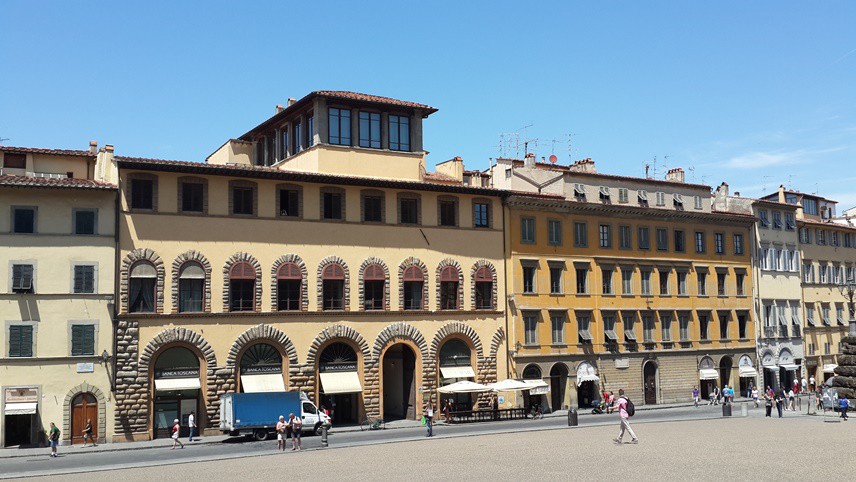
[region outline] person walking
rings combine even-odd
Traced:
[[[285,439],[286,433],[286,424],[284,416],[280,415],[278,421],[276,425],[277,441],[277,451],[284,451],[286,447],[287,440]]]
[[[759,404],[759,394],[758,390],[756,386],[753,386],[750,394],[754,404],[754,408],[758,408]]]
[[[809,379],[809,386],[811,390],[815,390],[816,386],[816,380],[814,376],[812,374]]]
[[[801,380],[801,392],[804,393],[808,393],[808,386],[806,378],[803,376]]]
[[[696,408],[700,407],[699,406],[699,390],[697,386],[694,386],[693,391],[692,389],[692,394],[694,406]]]
[[[616,403],[614,392],[610,391],[608,396],[607,407],[607,413],[610,414],[615,410],[615,401]]]
[[[189,442],[193,441],[194,432],[196,427],[195,420],[195,415],[193,411],[192,410],[188,416],[189,438]]]
[[[174,450],[176,447],[176,445],[180,445],[181,449],[185,448],[183,443],[179,439],[180,430],[180,426],[179,419],[174,419],[174,425],[172,428],[172,433],[171,437],[173,440],[173,444],[171,450]]]
[[[58,457],[57,450],[60,438],[60,431],[53,422],[51,422],[48,436],[50,444],[51,450],[50,457]]]
[[[620,431],[618,437],[614,439],[614,443],[621,444],[625,431],[628,432],[631,437],[631,444],[638,444],[638,438],[629,423],[630,413],[628,410],[628,406],[632,406],[632,402],[626,397],[623,389],[619,389],[619,397],[617,401],[617,408],[619,413],[620,423]],[[635,408],[630,410],[635,412]]]
[[[841,414],[841,418],[846,421],[848,418],[847,412],[849,407],[849,401],[847,397],[843,397],[838,400],[839,407]]]
[[[793,389],[788,392],[788,410],[792,411],[796,411],[795,410],[794,406],[795,394]]]
[[[771,417],[772,408],[773,404],[773,398],[770,393],[769,391],[765,391],[764,395],[765,409],[766,413],[765,416],[767,417]]]
[[[424,412],[424,416],[426,423],[427,437],[433,437],[433,428],[434,406],[429,400],[425,405]]]
[[[93,447],[98,446],[94,439],[92,426],[91,419],[87,419],[86,424],[82,433],[83,435],[83,442],[84,440],[83,448],[85,448],[87,439],[91,440]]]
[[[303,420],[299,416],[295,416],[293,413],[289,415],[289,424],[291,427],[292,447],[291,451],[296,451],[294,450],[301,451],[302,449],[301,440]]]
[[[776,406],[779,418],[783,418],[783,409],[786,397],[784,390],[780,387],[778,391],[775,396]]]

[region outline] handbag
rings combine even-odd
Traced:
[[[421,419],[421,425],[425,426],[427,422],[425,416],[422,416]]]

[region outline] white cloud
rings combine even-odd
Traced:
[[[736,156],[726,161],[723,167],[734,169],[757,169],[778,166],[790,165],[805,162],[816,162],[818,156],[825,154],[843,150],[846,148],[840,147],[812,150],[801,149],[793,150],[765,151],[758,151]]]

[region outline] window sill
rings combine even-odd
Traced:
[[[554,297],[562,297],[566,296],[566,293],[550,293],[549,296]]]
[[[565,343],[553,343],[549,345],[549,346],[553,348],[567,348],[568,345]]]
[[[522,292],[521,295],[524,296],[536,296],[539,294],[536,292]]]

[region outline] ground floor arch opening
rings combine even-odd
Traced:
[[[579,408],[593,408],[602,398],[599,392],[599,377],[594,366],[590,362],[582,361],[577,367],[577,396]]]
[[[238,392],[245,393],[276,392],[285,391],[287,386],[284,374],[288,372],[284,364],[284,358],[281,351],[273,344],[265,342],[258,342],[247,347],[240,355],[238,370]]]
[[[86,443],[83,432],[88,423],[91,424],[91,432],[94,439],[98,437],[99,431],[98,402],[96,397],[92,393],[86,392],[77,394],[71,401],[70,426],[70,437],[72,445],[79,443]]]
[[[408,419],[414,420],[419,412],[417,401],[417,357],[415,351],[406,343],[395,343],[385,350],[382,356],[383,417],[385,421]]]
[[[648,361],[644,364],[643,371],[643,383],[644,399],[645,405],[655,405],[658,401],[658,364],[654,361]]]
[[[732,385],[731,379],[733,363],[731,356],[725,355],[720,359],[719,366],[719,378],[721,390],[728,386]]]
[[[569,405],[567,389],[568,385],[569,373],[568,367],[564,363],[558,362],[552,366],[550,371],[551,403],[551,410],[567,409]]]
[[[358,424],[365,411],[363,402],[361,376],[359,368],[360,364],[360,358],[357,351],[348,341],[333,341],[320,351],[317,366],[319,385],[320,405],[329,411],[334,425],[341,425]]]
[[[444,386],[466,380],[475,382],[475,373],[473,366],[472,347],[465,341],[459,338],[450,338],[443,342],[438,353],[439,379],[439,386]],[[441,394],[441,405],[445,410],[451,403],[451,412],[471,410],[474,406],[476,394],[467,393]]]
[[[188,423],[189,417],[193,413],[197,426],[201,431],[203,417],[198,416],[202,411],[204,400],[202,396],[201,361],[199,355],[189,347],[181,345],[172,345],[156,355],[152,376],[155,393],[152,426],[153,438],[169,437],[176,418],[180,421],[180,437],[189,435]]]
[[[549,385],[546,387],[538,387],[523,391],[524,408],[529,411],[536,407],[541,407],[542,411],[546,404],[546,397]],[[542,371],[538,365],[534,364],[529,364],[524,369],[522,373],[522,377],[524,381],[536,381],[543,382]]]

